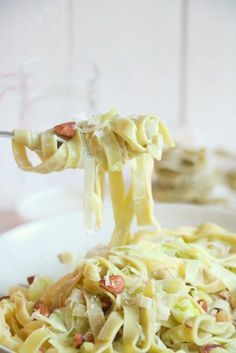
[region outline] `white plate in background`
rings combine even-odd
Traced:
[[[110,240],[113,225],[111,211],[105,213],[105,221],[102,229],[98,232],[94,234],[87,234],[84,227],[82,212],[70,214],[55,218],[37,222],[22,226],[0,236],[0,294],[6,294],[8,288],[19,283],[26,284],[26,277],[37,274],[50,276],[56,278],[71,270],[70,266],[61,264],[58,259],[58,254],[67,251],[71,252],[79,256],[83,256],[89,249],[99,244],[105,244]],[[181,226],[196,226],[205,222],[214,222],[232,231],[236,231],[236,219],[235,214],[199,206],[165,204],[155,205],[155,213],[157,218],[163,227],[175,228]]]

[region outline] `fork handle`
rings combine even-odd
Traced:
[[[11,138],[13,137],[13,132],[8,131],[4,131],[0,130],[0,137]]]

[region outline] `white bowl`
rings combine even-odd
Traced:
[[[50,218],[54,217],[58,217],[69,213],[76,212],[82,209],[82,202],[83,198],[81,193],[77,190],[68,189],[56,187],[54,188],[50,187],[50,188],[31,193],[32,194],[21,201],[18,207],[18,212],[22,218],[28,221],[36,221]]]
[[[58,259],[58,254],[65,251],[71,252],[77,255],[82,256],[91,248],[99,244],[106,244],[110,239],[113,225],[111,211],[105,212],[105,220],[103,228],[97,233],[93,234],[87,234],[84,228],[82,213],[70,214],[63,217],[41,221],[22,226],[0,236],[0,267],[1,271],[0,280],[0,295],[6,294],[8,288],[19,283],[26,284],[26,277],[37,274],[43,275],[47,275],[53,278],[57,278],[62,275],[71,270],[70,266],[61,264]],[[163,227],[175,228],[183,225],[190,226],[196,226],[205,222],[214,222],[233,231],[236,231],[236,219],[235,214],[203,207],[184,205],[161,204],[155,207],[155,213],[157,218]]]
[[[61,252],[68,251],[80,256],[82,256],[91,248],[99,244],[106,244],[110,238],[113,225],[111,210],[105,213],[105,220],[103,228],[98,232],[94,234],[87,234],[84,229],[82,212],[69,214],[65,216],[32,223],[15,229],[0,236],[0,266],[1,270],[0,283],[0,294],[6,294],[8,288],[19,283],[26,284],[26,278],[31,275],[39,274],[57,278],[70,270],[69,266],[62,265],[58,260],[58,256]],[[154,207],[156,216],[163,227],[176,228],[180,226],[196,226],[205,222],[214,222],[232,231],[236,231],[236,219],[235,214],[204,207],[184,205],[161,204]],[[6,353],[11,352],[0,345],[0,352]]]

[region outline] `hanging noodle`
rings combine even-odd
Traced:
[[[161,160],[163,143],[174,146],[164,123],[157,116],[151,115],[124,118],[118,115],[115,110],[90,120],[82,122],[69,126],[72,137],[63,140],[58,144],[55,128],[42,133],[33,133],[27,130],[15,130],[12,143],[14,156],[19,167],[25,171],[43,173],[59,172],[68,168],[82,168],[85,172],[85,222],[88,230],[97,230],[102,224],[102,210],[105,174],[109,174],[110,189],[115,221],[115,227],[112,239],[111,245],[123,244],[130,235],[130,226],[135,215],[138,225],[156,225],[153,215],[153,204],[151,188],[151,175],[153,167],[153,159]],[[131,184],[127,192],[125,189],[124,180],[122,172],[123,168],[128,162],[131,169]],[[33,166],[27,154],[27,149],[35,152],[41,161],[38,165]],[[68,125],[64,124],[65,130]]]

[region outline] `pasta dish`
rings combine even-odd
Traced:
[[[85,224],[90,231],[101,227],[105,177],[108,174],[115,225],[109,246],[98,253],[79,261],[74,271],[54,282],[43,276],[28,276],[28,286],[18,286],[9,290],[9,295],[0,299],[0,344],[18,353],[147,353],[236,353],[236,235],[214,224],[203,224],[197,228],[183,227],[176,230],[161,229],[154,217],[151,184],[151,176],[154,158],[160,161],[164,144],[174,146],[164,123],[155,115],[121,117],[116,110],[83,122],[62,124],[42,133],[35,133],[25,130],[14,130],[13,151],[18,166],[25,171],[43,173],[58,172],[67,168],[83,168],[85,173]],[[130,184],[126,185],[123,173],[124,165],[130,168]],[[38,165],[31,162],[27,149],[36,153],[39,158]],[[131,226],[135,219],[139,228],[133,232]]]
[[[186,202],[199,204],[224,203],[223,199],[215,197],[213,192],[218,183],[217,173],[215,171],[211,171],[210,162],[206,149],[188,149],[179,146],[173,149],[169,149],[163,153],[162,159],[160,163],[157,162],[154,167],[155,172],[153,180],[153,196],[157,201],[172,202]]]

